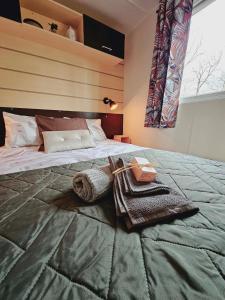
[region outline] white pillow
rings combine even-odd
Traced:
[[[101,126],[101,119],[86,119],[87,125],[90,132],[94,139],[94,141],[98,142],[106,140],[107,138]]]
[[[44,146],[46,154],[47,153],[62,151],[72,150],[76,149],[91,148],[96,146],[91,135],[90,134],[89,130],[68,130],[64,131],[47,131],[43,132]]]
[[[34,146],[41,145],[41,140],[39,134],[38,127],[36,122],[35,117],[25,116],[18,115],[5,112],[3,112],[3,116],[5,124],[6,132],[5,142],[5,146],[14,148],[12,147]]]

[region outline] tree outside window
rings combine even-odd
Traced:
[[[217,0],[193,16],[190,30],[190,34],[184,70],[181,92],[181,98],[225,91],[225,19],[224,15],[225,7],[225,0]]]

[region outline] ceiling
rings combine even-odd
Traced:
[[[119,31],[124,33],[128,33],[132,31],[143,19],[153,11],[156,10],[157,5],[159,0],[56,0],[56,1],[69,7],[80,12],[88,15],[114,28]]]

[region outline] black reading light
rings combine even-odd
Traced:
[[[104,104],[107,104],[105,105],[109,104],[111,110],[115,110],[118,106],[118,104],[114,101],[110,99],[107,97],[106,96],[103,100]]]

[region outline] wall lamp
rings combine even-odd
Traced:
[[[106,96],[103,100],[104,104],[107,104],[105,105],[109,104],[111,110],[115,110],[118,106],[118,102],[117,104],[116,102],[112,100],[107,97]]]

